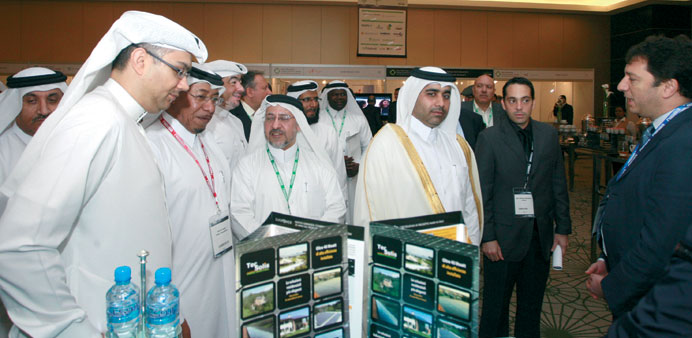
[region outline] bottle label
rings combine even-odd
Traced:
[[[122,323],[131,321],[139,316],[139,305],[135,302],[127,306],[108,306],[107,311],[107,318],[110,323]]]
[[[160,308],[152,306],[147,306],[147,323],[155,325],[161,325],[170,323],[174,321],[178,316],[178,303],[166,308]]]

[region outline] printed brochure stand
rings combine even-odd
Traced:
[[[378,338],[401,338],[405,337],[444,338],[450,337],[471,338],[478,337],[479,310],[479,250],[477,246],[423,233],[428,224],[434,227],[446,221],[440,221],[448,218],[460,220],[461,214],[454,216],[445,214],[371,223],[369,233],[368,282],[368,336]]]
[[[261,227],[236,245],[236,298],[239,336],[244,338],[255,337],[270,338],[307,337],[326,338],[349,337],[349,284],[347,276],[349,265],[347,245],[348,226],[272,213]]]

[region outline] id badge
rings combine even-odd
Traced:
[[[209,221],[210,227],[210,231],[212,242],[213,255],[216,259],[232,249],[232,243],[233,245],[231,227],[229,215],[226,213],[221,214],[217,214],[211,217]]]
[[[530,191],[523,188],[513,188],[514,197],[515,215],[516,217],[529,218],[534,218],[534,207],[532,195]]]

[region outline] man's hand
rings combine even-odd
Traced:
[[[182,337],[185,338],[191,338],[191,331],[189,326],[185,319],[181,325],[182,331]]]
[[[357,176],[359,169],[359,163],[355,162],[354,162],[353,158],[348,156],[344,156],[345,164],[348,178],[349,177],[353,177]]]
[[[504,260],[499,243],[495,240],[496,241],[491,241],[483,243],[482,244],[482,251],[491,261],[495,262],[500,260]]]
[[[593,264],[585,271],[589,276],[586,282],[587,289],[591,295],[594,299],[603,298],[604,296],[601,286],[601,282],[604,277],[608,274],[606,266],[604,260],[599,260]]]
[[[554,241],[551,250],[552,253],[555,250],[557,245],[560,245],[564,257],[566,250],[568,246],[568,235],[556,234],[554,236]]]

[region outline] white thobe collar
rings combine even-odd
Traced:
[[[431,128],[427,126],[420,121],[415,117],[411,118],[410,126],[409,130],[414,133],[418,135],[422,139],[429,143],[434,143],[437,139],[439,132],[439,128]]]
[[[128,116],[137,123],[141,122],[142,119],[147,113],[143,107],[121,86],[118,82],[111,78],[109,78],[104,85],[105,88],[116,96],[119,104],[123,107],[126,114]]]
[[[295,160],[295,155],[297,148],[297,142],[292,145],[292,146],[285,150],[276,148],[270,145],[268,147],[270,151],[276,162],[281,163],[291,162]]]
[[[240,101],[245,111],[252,121],[252,119],[256,111],[248,104],[243,100]]]
[[[33,136],[26,134],[21,128],[20,129],[14,121],[12,125],[8,131],[8,132],[12,132],[16,134],[19,139],[25,144],[27,144],[31,141],[32,137]]]
[[[331,115],[333,118],[338,117],[343,115],[341,114],[346,114],[347,112],[347,106],[345,106],[342,110],[338,110],[338,111],[333,108],[327,103],[327,113]]]
[[[169,123],[171,127],[181,138],[185,143],[187,145],[191,148],[193,148],[195,144],[197,138],[197,134],[192,133],[187,130],[178,120],[166,112],[162,112],[162,117]]]
[[[473,103],[475,110],[484,114],[488,114],[492,113],[492,102],[490,102],[487,109],[485,110],[481,109],[480,107],[474,99],[473,102]]]

